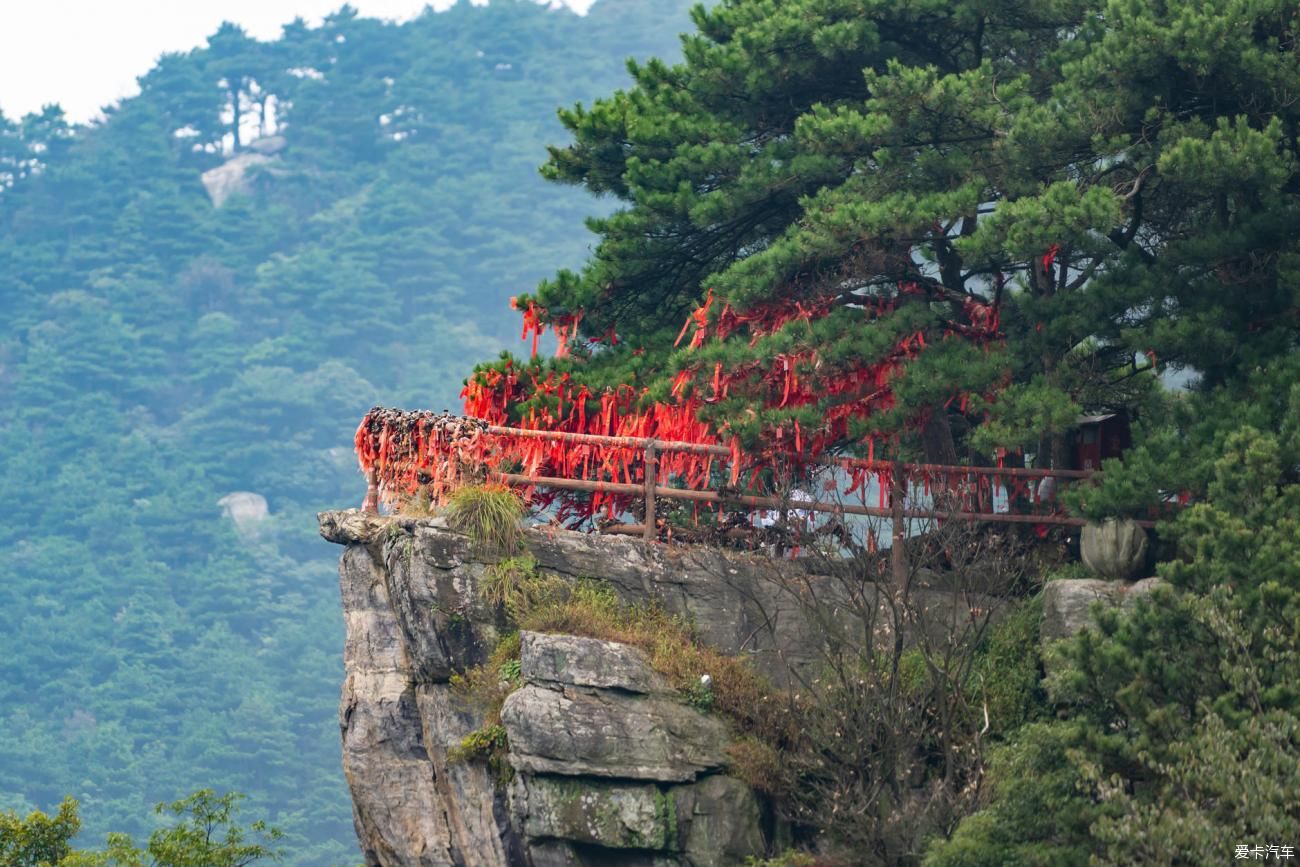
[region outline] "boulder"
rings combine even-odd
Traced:
[[[1093,604],[1099,602],[1109,607],[1128,606],[1137,598],[1163,583],[1157,578],[1150,578],[1130,584],[1122,581],[1106,581],[1098,579],[1075,579],[1050,581],[1044,586],[1042,598],[1044,613],[1040,636],[1045,643],[1069,637],[1084,629],[1096,626],[1092,611]]]
[[[522,651],[521,673],[528,682],[541,685],[580,686],[617,689],[642,694],[671,692],[671,687],[663,677],[651,669],[645,654],[639,649],[624,644],[568,635],[557,635],[523,632],[521,636]]]
[[[1127,580],[1138,574],[1145,567],[1148,544],[1147,533],[1132,520],[1109,518],[1101,522],[1090,522],[1083,528],[1080,539],[1080,553],[1084,564],[1098,576],[1113,580]]]
[[[614,783],[565,777],[520,775],[515,778],[511,793],[512,804],[515,814],[521,817],[523,833],[530,839],[558,839],[616,849],[677,849],[677,808],[672,796],[653,784]]]
[[[517,776],[511,790],[512,806],[527,839],[536,864],[540,860],[548,864],[634,863],[690,865],[694,867],[729,867],[761,854],[765,848],[757,799],[744,782],[716,773],[689,784],[665,787],[652,784],[621,783],[546,776]],[[601,860],[602,850],[611,850]]]
[[[695,779],[699,774],[725,766],[727,733],[721,722],[667,696],[647,696],[612,690],[593,690],[576,687],[552,689],[529,684],[509,695],[500,714],[510,740],[510,764],[519,772],[681,782]]]

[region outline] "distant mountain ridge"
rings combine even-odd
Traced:
[[[343,635],[332,553],[315,535],[313,512],[355,504],[363,491],[348,444],[354,423],[372,403],[450,408],[472,364],[515,342],[518,326],[505,301],[560,267],[580,262],[590,241],[581,219],[604,206],[575,191],[545,185],[535,170],[562,132],[553,111],[622,86],[626,56],[676,56],[688,3],[600,0],[585,17],[499,0],[488,7],[459,6],[398,25],[361,17],[346,7],[315,28],[293,24],[275,42],[258,42],[227,25],[201,50],[165,56],[141,81],[141,93],[110,110],[101,124],[70,128],[57,111],[0,122],[0,449],[0,492],[17,510],[0,534],[0,808],[52,808],[65,793],[83,800],[83,845],[98,845],[107,829],[140,832],[151,805],[205,786],[249,792],[249,809],[286,828],[294,865],[356,860],[335,719]],[[268,511],[253,534],[240,535],[217,501],[236,493],[265,498]],[[216,206],[202,178],[239,153],[248,165]],[[255,140],[282,136],[274,157],[256,152]]]

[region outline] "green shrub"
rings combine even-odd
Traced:
[[[524,504],[513,491],[501,484],[465,485],[451,494],[445,511],[450,527],[468,535],[479,553],[508,556],[518,549],[522,538],[521,521],[525,514]]]
[[[1042,605],[1040,597],[1034,596],[1019,603],[988,630],[974,658],[969,686],[970,702],[973,707],[987,707],[991,732],[994,736],[1002,736],[1031,721],[1043,717],[1048,711],[1046,694],[1041,685],[1040,627],[1042,619]]]
[[[1030,867],[1083,867],[1089,863],[1088,827],[1100,815],[1100,808],[1082,793],[1083,777],[1069,756],[1081,744],[1082,730],[1073,724],[1036,723],[1021,727],[1007,743],[993,750],[989,762],[987,804],[983,810],[963,819],[952,837],[935,845],[924,862],[925,867],[1001,867],[1014,864]]]
[[[459,762],[485,761],[494,772],[499,783],[508,782],[512,772],[507,760],[508,740],[505,727],[498,722],[486,725],[466,735],[457,746],[449,748],[447,756],[449,762]]]
[[[1067,719],[1024,726],[990,764],[991,801],[930,854],[928,867],[972,867],[999,864],[1209,863],[1233,858],[1234,843],[1265,843],[1300,825],[1300,590],[1300,487],[1293,482],[1296,459],[1277,435],[1243,428],[1226,436],[1204,502],[1191,505],[1161,531],[1167,540],[1177,543],[1180,556],[1157,567],[1168,585],[1137,598],[1130,607],[1100,612],[1097,627],[1060,643],[1061,664],[1048,687]]]
[[[522,584],[535,576],[537,563],[531,555],[525,554],[520,556],[504,558],[488,566],[479,588],[479,595],[486,602],[493,605],[504,606],[517,597]]]

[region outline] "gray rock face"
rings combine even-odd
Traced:
[[[352,794],[355,824],[367,864],[391,867],[421,867],[453,864],[451,836],[432,775],[408,661],[384,583],[376,578],[376,565],[363,547],[346,550],[340,571],[347,630],[344,654],[346,674],[340,706],[344,772]]]
[[[506,804],[484,766],[448,763],[446,750],[479,723],[455,709],[446,684],[421,684],[407,648],[383,564],[365,546],[350,546],[343,555],[340,573],[346,628],[344,655],[346,673],[340,705],[343,768],[352,796],[356,829],[366,864],[387,867],[431,867],[437,865],[498,865],[519,863],[520,844],[507,822]]]
[[[613,688],[643,694],[668,692],[670,688],[666,680],[651,669],[643,651],[627,645],[589,638],[524,632],[521,636],[522,652],[521,673],[531,683],[546,685],[562,685]]]
[[[558,839],[616,849],[679,849],[676,833],[676,806],[672,797],[653,784],[632,784],[576,780],[570,777],[527,777],[517,776],[512,789],[512,798],[517,813],[523,820],[523,832],[529,839]]]
[[[451,675],[484,661],[500,635],[500,613],[482,601],[477,590],[486,570],[465,539],[440,521],[348,512],[322,513],[321,536],[346,546],[339,574],[347,630],[340,716],[344,765],[363,854],[368,867],[639,864],[652,865],[737,864],[763,849],[757,802],[744,784],[718,773],[726,762],[727,731],[719,720],[686,705],[634,647],[570,636],[525,635],[521,667],[526,685],[511,696],[502,715],[511,739],[510,763],[516,770],[513,799],[499,788],[485,764],[447,761],[447,751],[483,722],[457,703],[448,681]],[[695,620],[706,638],[725,653],[743,652],[779,678],[804,653],[809,663],[817,659],[817,633],[802,622],[797,603],[780,588],[778,569],[797,568],[746,557],[536,529],[527,532],[527,547],[545,570],[562,578],[605,578],[628,604],[654,603]],[[565,800],[566,785],[590,792],[585,801]]]
[[[757,799],[744,783],[724,775],[711,775],[691,785],[665,786],[650,784],[606,783],[551,777],[518,777],[512,788],[512,802],[528,839],[534,864],[585,864],[590,862],[574,844],[612,850],[611,861],[618,863],[647,863],[717,867],[738,864],[764,850]],[[653,854],[626,850],[652,850]]]
[[[743,653],[756,668],[779,684],[788,682],[790,667],[814,670],[821,664],[822,629],[807,622],[797,596],[788,590],[792,578],[806,579],[814,590],[827,579],[809,574],[804,564],[705,548],[647,545],[639,539],[582,534],[534,526],[525,533],[527,549],[543,571],[568,579],[597,578],[608,582],[626,604],[658,604],[669,613],[692,620],[704,641],[724,653]],[[449,663],[464,645],[453,636],[427,637],[430,622],[448,631],[462,624],[468,626],[478,653],[490,648],[495,640],[495,614],[477,602],[477,586],[485,567],[472,553],[466,538],[449,530],[441,518],[416,519],[346,510],[319,514],[321,536],[340,545],[363,545],[383,552],[381,559],[392,565],[402,586],[422,595],[416,604],[407,605],[402,593],[394,593],[394,602],[405,605],[411,619],[404,624],[411,640],[423,642],[411,651],[416,663],[434,679],[445,680],[449,673],[479,661]],[[418,610],[421,603],[439,606],[442,616]]]
[[[719,867],[742,863],[748,857],[762,852],[765,844],[761,831],[759,805],[752,790],[739,780],[725,775],[712,775],[692,785],[673,788],[669,792],[675,803],[686,863],[698,867]]]
[[[1079,579],[1050,581],[1044,586],[1042,598],[1044,609],[1041,636],[1045,643],[1069,637],[1084,629],[1096,626],[1092,611],[1093,604],[1099,602],[1106,606],[1113,607],[1131,604],[1133,600],[1162,583],[1158,578],[1149,578],[1130,584],[1120,581],[1106,581],[1098,579]]]
[[[510,761],[515,770],[535,774],[582,775],[606,778],[687,781],[726,764],[727,733],[722,723],[671,698],[624,694],[612,690],[556,689],[529,685],[509,695],[501,715],[510,739]]]
[[[532,774],[581,775],[609,778],[685,782],[724,765],[728,734],[721,722],[686,705],[670,693],[666,681],[651,669],[642,651],[622,644],[572,636],[525,633],[522,637],[521,675],[527,685],[508,696],[500,716],[509,736],[511,765],[517,770]]]
[[[734,864],[764,851],[757,800],[744,783],[712,772],[723,766],[728,735],[719,721],[685,705],[638,649],[614,642],[563,635],[523,633],[521,673],[526,685],[508,698],[501,714],[510,739],[509,760],[517,772],[511,795],[513,808],[534,864],[597,864],[583,846],[618,852],[616,863],[696,865]]]

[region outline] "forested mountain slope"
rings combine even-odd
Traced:
[[[277,42],[259,43],[227,25],[203,49],[165,57],[141,80],[142,90],[90,127],[68,128],[58,112],[0,121],[0,487],[10,512],[0,531],[0,809],[53,808],[66,793],[82,800],[86,844],[99,844],[106,829],[144,831],[149,806],[205,786],[249,792],[249,810],[286,828],[292,863],[316,865],[353,859],[354,841],[339,761],[336,709],[342,636],[333,553],[316,538],[312,512],[356,503],[363,491],[349,443],[355,421],[374,403],[449,408],[473,364],[517,338],[507,299],[560,267],[581,261],[591,241],[581,218],[600,207],[580,191],[546,187],[537,172],[546,144],[563,138],[554,110],[624,85],[626,56],[677,56],[688,4],[675,0],[600,0],[587,17],[499,0],[484,9],[466,4],[398,26],[359,17],[346,7],[317,28],[291,23]],[[238,533],[217,502],[240,490],[265,496],[270,516]],[[242,189],[215,208],[201,177],[233,157],[249,165]]]

